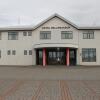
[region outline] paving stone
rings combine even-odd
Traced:
[[[62,69],[59,65],[59,68],[37,68],[20,68],[14,67],[7,68],[9,67],[1,68],[0,66],[0,100],[100,100],[100,77],[97,77],[97,75],[100,76],[100,68],[68,68],[62,67]],[[5,74],[8,73],[10,74]]]
[[[0,100],[100,100],[100,81],[81,81],[59,80],[52,81],[50,80],[42,80],[38,81],[30,80],[26,80],[22,81],[22,80],[17,81],[13,80],[3,80],[4,84],[2,85],[0,85],[1,91],[1,93],[2,93],[2,89],[3,91],[3,95],[1,94],[0,96],[1,97]],[[15,85],[17,84],[19,83],[17,82],[22,83],[19,85]],[[11,92],[7,93],[5,92],[9,90],[9,91]],[[11,86],[11,84],[12,84],[14,85]],[[13,87],[13,91],[12,89]],[[10,86],[10,89],[9,87]],[[5,93],[7,94],[4,94]]]

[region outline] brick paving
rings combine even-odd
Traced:
[[[64,66],[52,67],[44,68],[40,68],[41,66],[39,67],[0,67],[0,100],[100,100],[100,67],[92,67],[88,68],[84,67],[75,67],[67,68]]]
[[[33,80],[0,80],[0,100],[100,100],[100,81],[84,81],[62,80],[52,80],[54,81],[48,80],[43,80],[39,81]]]

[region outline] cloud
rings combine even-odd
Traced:
[[[100,14],[97,12],[100,12],[100,0],[0,0],[0,26],[13,25],[18,25],[18,21],[20,17],[20,24],[36,24],[48,17],[54,13],[57,13],[61,15],[67,19],[70,20],[76,24],[82,26],[87,25],[91,26],[95,25],[99,26],[100,24],[100,22],[97,20],[100,20]]]

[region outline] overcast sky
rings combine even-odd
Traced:
[[[20,25],[35,25],[45,19],[52,15],[52,14],[57,13],[74,23],[78,25],[79,26],[94,26],[92,25],[100,26],[100,0],[0,0],[0,26],[6,26],[19,25],[19,21],[20,23]]]

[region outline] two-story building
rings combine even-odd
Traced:
[[[100,39],[100,27],[80,27],[67,20],[61,16],[57,14],[54,14],[39,24],[35,26],[21,26],[0,28],[0,65],[44,65],[42,66],[49,65],[64,65],[68,66],[73,65],[100,65],[100,45],[99,47]]]

